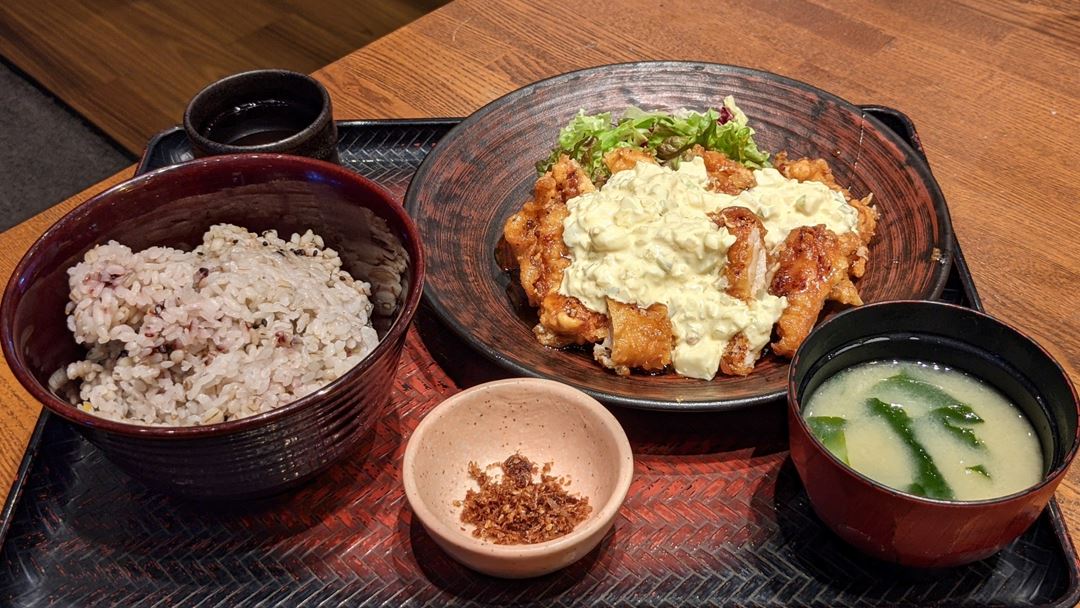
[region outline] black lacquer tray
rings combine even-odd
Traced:
[[[122,474],[65,422],[46,413],[39,419],[0,522],[0,605],[248,606],[414,605],[659,606],[740,605],[894,606],[967,605],[1074,606],[1080,596],[1077,556],[1054,501],[1030,530],[996,556],[965,567],[931,571],[906,569],[867,559],[840,542],[815,518],[787,455],[783,404],[741,412],[674,415],[617,410],[636,453],[635,481],[613,531],[592,554],[563,571],[529,581],[502,581],[467,571],[442,553],[413,519],[400,489],[398,471],[405,440],[421,416],[456,388],[500,374],[478,356],[469,356],[429,314],[420,314],[406,344],[388,418],[379,423],[374,444],[363,458],[342,463],[292,494],[241,506],[189,503],[153,493]],[[418,164],[456,120],[350,121],[339,123],[341,162],[402,197]],[[138,168],[142,172],[192,158],[183,131],[174,128],[152,139]],[[941,299],[982,309],[971,275],[957,246],[951,278]],[[901,112],[868,105],[864,108],[921,151],[913,125]],[[741,428],[738,438],[715,430]]]

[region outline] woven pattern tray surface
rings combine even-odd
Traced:
[[[934,571],[907,570],[867,559],[837,540],[813,514],[787,453],[783,404],[738,412],[677,415],[636,411],[617,411],[636,453],[635,479],[614,528],[598,549],[565,570],[530,581],[503,581],[471,572],[444,555],[412,517],[399,480],[400,462],[406,439],[424,414],[463,384],[500,374],[447,336],[430,316],[422,314],[409,334],[390,407],[362,451],[294,493],[241,506],[188,503],[150,492],[121,473],[61,420],[44,417],[34,438],[23,474],[5,514],[6,535],[0,554],[0,605],[252,606],[411,605],[664,606],[737,605],[768,606],[1072,605],[1076,591],[1076,561],[1055,506],[1051,506],[1032,529],[997,556],[963,568]],[[400,197],[416,165],[451,126],[448,122],[342,123],[342,162],[376,179]],[[143,170],[182,159],[186,149],[182,134],[167,132],[151,143]],[[961,257],[946,298],[977,306]]]

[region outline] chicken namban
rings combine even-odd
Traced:
[[[858,200],[837,182],[825,159],[789,159],[783,151],[772,158],[758,150],[745,116],[728,97],[721,111],[668,114],[630,110],[616,123],[608,115],[578,116],[560,134],[558,147],[540,168],[532,197],[504,223],[504,244],[530,305],[538,308],[538,322],[533,330],[539,344],[555,348],[591,345],[596,361],[620,375],[674,371],[685,376],[708,379],[715,374],[746,376],[767,349],[789,358],[810,332],[827,301],[859,306],[862,302],[854,281],[867,271],[868,245],[874,235],[878,214],[869,195]]]

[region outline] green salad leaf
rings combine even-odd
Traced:
[[[675,114],[645,111],[635,107],[628,108],[618,120],[614,121],[610,112],[588,115],[582,110],[560,131],[556,147],[547,158],[536,164],[540,174],[548,171],[564,153],[578,163],[598,187],[611,175],[603,161],[604,155],[619,147],[643,148],[653,153],[661,163],[676,168],[685,153],[696,145],[701,145],[704,149],[722,152],[732,159],[752,169],[769,166],[767,153],[759,150],[753,138],[754,131],[749,125],[746,117],[729,96],[719,110],[709,109],[703,113],[690,111]]]

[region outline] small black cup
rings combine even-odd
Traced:
[[[265,152],[282,153],[338,162],[336,125],[332,118],[331,100],[325,88],[314,79],[304,74],[285,70],[267,69],[235,74],[212,83],[197,94],[190,102],[184,114],[184,127],[196,157],[226,154]]]

